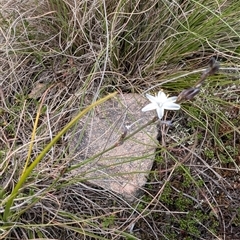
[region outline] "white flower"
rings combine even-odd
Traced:
[[[163,91],[159,91],[157,96],[155,97],[151,95],[147,94],[146,93],[146,97],[151,101],[151,103],[145,106],[142,110],[143,112],[156,109],[159,119],[163,119],[162,118],[164,115],[164,109],[169,110],[178,110],[180,109],[180,105],[176,103],[177,97],[176,96],[168,98],[164,92]]]

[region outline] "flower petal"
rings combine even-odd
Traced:
[[[164,109],[171,110],[179,110],[180,109],[180,105],[172,102],[165,102],[163,106]]]
[[[164,108],[157,108],[157,114],[160,120],[161,118],[162,120],[162,118],[164,114]]]
[[[174,97],[170,97],[164,102],[175,102],[176,101],[178,97],[176,96],[172,96]]]
[[[166,95],[163,91],[159,91],[158,94],[157,99],[158,97],[158,102],[164,103],[163,102],[167,101],[167,99],[168,99]]]
[[[151,103],[147,105],[143,108],[142,109],[143,112],[151,110],[155,110],[157,107],[157,105],[153,103]]]
[[[149,94],[146,94],[146,96],[152,103],[156,103],[158,101],[157,97],[155,97]]]

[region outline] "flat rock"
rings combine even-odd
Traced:
[[[140,111],[142,107],[150,102],[138,94],[122,94],[112,99],[95,108],[89,115],[84,117],[74,128],[73,135],[69,142],[70,150],[74,160],[74,164],[82,164],[70,173],[74,176],[83,176],[91,183],[120,194],[126,199],[130,201],[134,200],[142,186],[146,183],[147,177],[152,167],[153,162],[155,158],[155,151],[157,143],[156,137],[157,131],[155,123],[149,125],[128,138],[129,135],[157,116],[155,111],[145,112]],[[121,142],[121,136],[127,131],[126,139]],[[128,131],[126,127],[130,127]]]

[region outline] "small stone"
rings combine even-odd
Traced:
[[[115,192],[122,195],[126,200],[133,201],[141,188],[145,184],[155,158],[155,151],[157,144],[156,136],[157,132],[156,123],[149,125],[138,132],[128,139],[121,141],[121,137],[125,131],[126,137],[133,132],[151,120],[156,115],[156,111],[144,112],[140,111],[149,101],[138,94],[124,94],[112,99],[95,108],[93,112],[83,118],[74,128],[73,136],[70,140],[70,152],[74,157],[74,164],[83,163],[77,170],[75,169],[70,173],[74,176],[83,176],[88,181],[101,187]],[[111,147],[113,147],[110,151],[105,151]],[[126,126],[130,127],[128,131]]]

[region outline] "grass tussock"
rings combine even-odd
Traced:
[[[240,187],[240,132],[239,125],[240,117],[239,62],[240,56],[239,39],[240,26],[238,20],[240,1],[194,1],[167,0],[147,1],[52,0],[24,1],[17,4],[11,1],[4,1],[0,8],[0,50],[1,54],[0,101],[0,239],[225,239],[240,239],[240,203],[239,199]],[[173,120],[173,126],[162,125],[158,126],[159,149],[157,149],[155,162],[147,184],[143,189],[144,194],[133,203],[129,203],[115,193],[85,183],[84,176],[70,177],[71,165],[75,159],[69,152],[70,132],[62,132],[60,140],[56,142],[39,158],[45,148],[71,120],[75,115],[88,107],[98,99],[102,101],[107,94],[115,91],[127,93],[132,92],[142,93],[159,91],[162,87],[167,92],[177,95],[183,90],[195,85],[206,68],[211,57],[215,57],[220,64],[219,72],[207,78],[198,95],[193,100],[181,103],[181,110],[176,113],[167,113],[166,120]]]

